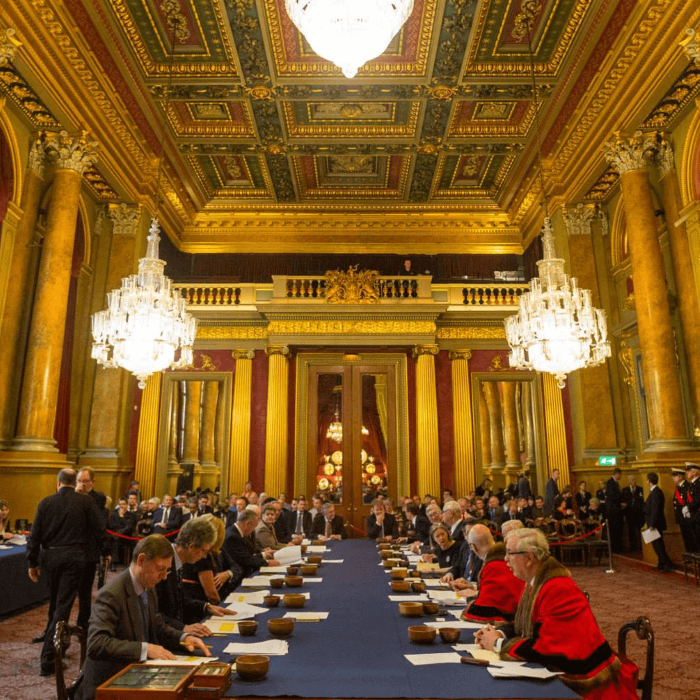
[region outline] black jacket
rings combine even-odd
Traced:
[[[410,520],[406,520],[407,536],[409,542],[418,541],[424,544],[428,544],[430,533],[431,524],[428,518],[424,515],[418,514],[414,523]]]
[[[231,560],[237,564],[242,570],[243,577],[249,577],[257,571],[265,564],[265,560],[263,556],[259,554],[255,554],[252,543],[249,538],[243,537],[235,524],[228,533],[224,541],[223,550],[227,553]]]
[[[647,527],[656,529],[660,532],[667,530],[667,525],[664,511],[665,499],[663,491],[657,486],[651,490],[647,499],[644,504],[644,517]]]
[[[331,535],[340,535],[342,539],[346,539],[347,534],[343,519],[340,515],[335,515],[331,522]],[[314,537],[325,535],[325,517],[323,513],[319,513],[314,517],[312,530]]]
[[[310,540],[313,536],[313,516],[308,511],[304,511],[302,518],[302,527],[304,536]],[[287,533],[290,538],[296,531],[298,511],[285,512],[283,514],[286,519]]]
[[[390,536],[396,539],[399,535],[398,525],[394,516],[386,512],[383,524],[383,530],[381,525],[377,525],[375,513],[371,513],[367,518],[366,525],[368,539],[376,539],[380,537],[386,537]]]

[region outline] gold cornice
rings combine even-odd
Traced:
[[[449,327],[441,326],[437,327],[437,340],[470,339],[505,339],[505,327],[501,324],[497,326],[469,326]]]
[[[263,326],[239,326],[217,325],[204,325],[200,323],[197,329],[196,340],[267,340],[267,328]]]
[[[421,321],[399,320],[394,321],[360,320],[321,319],[311,320],[270,321],[268,328],[269,336],[339,335],[370,336],[409,335],[435,335],[436,323],[432,321]]]

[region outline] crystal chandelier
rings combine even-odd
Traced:
[[[156,372],[190,366],[193,359],[192,347],[196,333],[196,320],[186,309],[185,299],[171,288],[171,280],[163,274],[165,262],[159,258],[159,220],[154,216],[149,232],[146,257],[139,259],[138,273],[122,279],[121,287],[107,294],[107,309],[92,315],[92,330],[93,336],[92,357],[106,368],[123,367],[139,378],[139,388],[144,389],[147,377]],[[180,358],[175,361],[175,353],[180,348]]]
[[[346,77],[353,78],[361,66],[384,52],[391,41],[408,19],[413,9],[414,0],[283,0],[290,19],[304,36],[314,51],[320,56],[340,67]]]
[[[554,375],[560,388],[564,388],[567,374],[578,369],[600,365],[612,352],[607,337],[607,325],[604,311],[592,306],[590,290],[579,289],[575,278],[570,278],[564,271],[564,259],[556,258],[555,247],[545,188],[539,117],[539,103],[531,41],[532,16],[525,16],[525,27],[527,34],[535,114],[540,186],[545,214],[542,234],[543,258],[537,264],[540,277],[530,280],[530,290],[520,296],[518,314],[505,319],[505,334],[510,347],[509,364],[515,368],[546,372]]]
[[[337,414],[336,416],[336,420],[330,423],[326,433],[326,438],[330,439],[341,444],[343,437],[343,430],[342,423],[337,420]],[[361,427],[361,434],[365,436],[369,435],[369,431],[363,424]]]

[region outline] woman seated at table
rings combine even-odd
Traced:
[[[277,511],[272,503],[267,503],[262,510],[262,516],[255,529],[255,538],[263,550],[269,548],[273,550],[278,550],[288,546],[278,540],[274,525],[277,518]]]
[[[433,561],[437,561],[439,567],[436,573],[447,574],[456,563],[458,567],[463,560],[463,541],[456,542],[451,539],[450,530],[447,526],[442,523],[437,523],[431,526],[430,539],[436,544],[433,555],[424,555],[424,558],[431,557]]]
[[[635,688],[637,668],[630,662],[622,663],[600,632],[585,595],[572,580],[568,570],[549,554],[548,541],[539,529],[520,529],[510,533],[506,540],[506,562],[517,578],[530,584],[523,593],[513,624],[505,623],[494,628],[490,625],[476,632],[475,641],[484,649],[497,651],[503,659],[535,662],[563,673],[558,677],[570,688],[589,700],[638,700]]]
[[[10,527],[10,519],[9,515],[10,511],[9,506],[6,500],[0,498],[0,540],[10,540],[14,535]]]
[[[468,605],[462,616],[464,620],[484,622],[498,621],[500,622],[513,620],[525,584],[516,578],[505,563],[505,546],[501,543],[495,543],[492,534],[486,526],[478,524],[471,528],[467,537],[468,546],[483,562],[476,584],[478,591],[476,598]],[[520,521],[512,521],[506,524],[511,528],[520,528]]]

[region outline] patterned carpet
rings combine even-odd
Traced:
[[[606,574],[601,567],[572,567],[573,578],[589,594],[593,610],[604,634],[616,646],[617,632],[622,624],[644,614],[651,619],[656,637],[654,700],[700,700],[700,665],[697,661],[697,651],[700,646],[700,627],[697,623],[700,598],[700,590],[691,579],[686,585],[681,574],[660,574],[639,562],[621,557],[614,557],[615,574]],[[43,605],[0,621],[0,700],[53,700],[56,696],[54,679],[38,677],[40,645],[28,642],[44,628],[48,605]],[[646,651],[643,644],[631,633],[628,644],[628,654],[642,666]],[[67,653],[68,677],[78,666],[78,649],[74,644]]]

